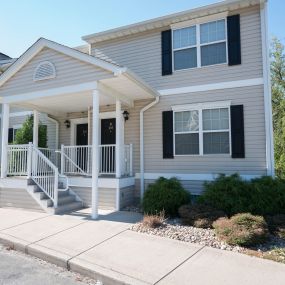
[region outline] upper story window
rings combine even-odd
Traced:
[[[226,27],[226,23],[225,19],[223,19],[202,24],[198,24],[190,27],[182,28],[173,30],[173,64],[174,70],[178,70],[225,63],[227,62],[227,48]]]

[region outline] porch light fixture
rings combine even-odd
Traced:
[[[65,120],[64,123],[66,127],[66,128],[70,128],[70,121],[69,120]]]
[[[129,112],[125,110],[123,113],[123,115],[125,122],[129,119]]]

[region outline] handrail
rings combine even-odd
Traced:
[[[8,163],[7,174],[10,175],[19,175],[19,176],[23,175],[27,175],[28,169],[28,158],[27,160],[29,153],[29,146],[28,144],[24,144],[22,145],[8,145],[7,148],[7,159]]]
[[[82,174],[88,176],[88,173],[87,173],[83,170],[70,158],[63,152],[59,150],[54,151],[57,153],[60,153],[65,158],[69,161],[70,161],[72,165],[76,167]]]
[[[31,177],[33,180],[40,188],[53,202],[55,209],[58,205],[58,189],[59,175],[58,168],[42,153],[39,149],[32,145],[31,149],[33,150],[31,152],[32,162]]]

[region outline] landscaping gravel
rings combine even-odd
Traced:
[[[142,223],[138,223],[132,226],[131,230],[138,232],[150,234],[182,241],[187,242],[198,243],[198,244],[212,247],[217,248],[224,250],[228,250],[236,252],[241,252],[244,248],[237,246],[231,246],[221,241],[219,241],[214,232],[214,230],[210,229],[197,228],[189,226],[184,226],[180,224],[179,220],[171,220],[163,223],[163,225],[157,228],[147,228],[142,225]]]
[[[163,222],[162,226],[155,228],[150,228],[146,227],[140,222],[132,226],[131,230],[138,232],[143,233],[169,238],[185,242],[190,242],[223,250],[228,250],[230,251],[243,253],[269,259],[280,262],[285,263],[285,240],[281,238],[271,235],[268,241],[264,244],[249,248],[246,248],[238,246],[233,246],[229,245],[224,242],[219,240],[215,233],[213,229],[209,229],[197,228],[190,226],[186,226],[182,225],[180,219],[175,219],[171,220],[167,220]]]

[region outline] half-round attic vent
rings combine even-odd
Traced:
[[[39,63],[39,64],[36,68],[34,72],[34,76],[33,77],[34,81],[38,81],[43,80],[54,78],[56,77],[56,72],[54,64],[48,61],[46,61]]]

